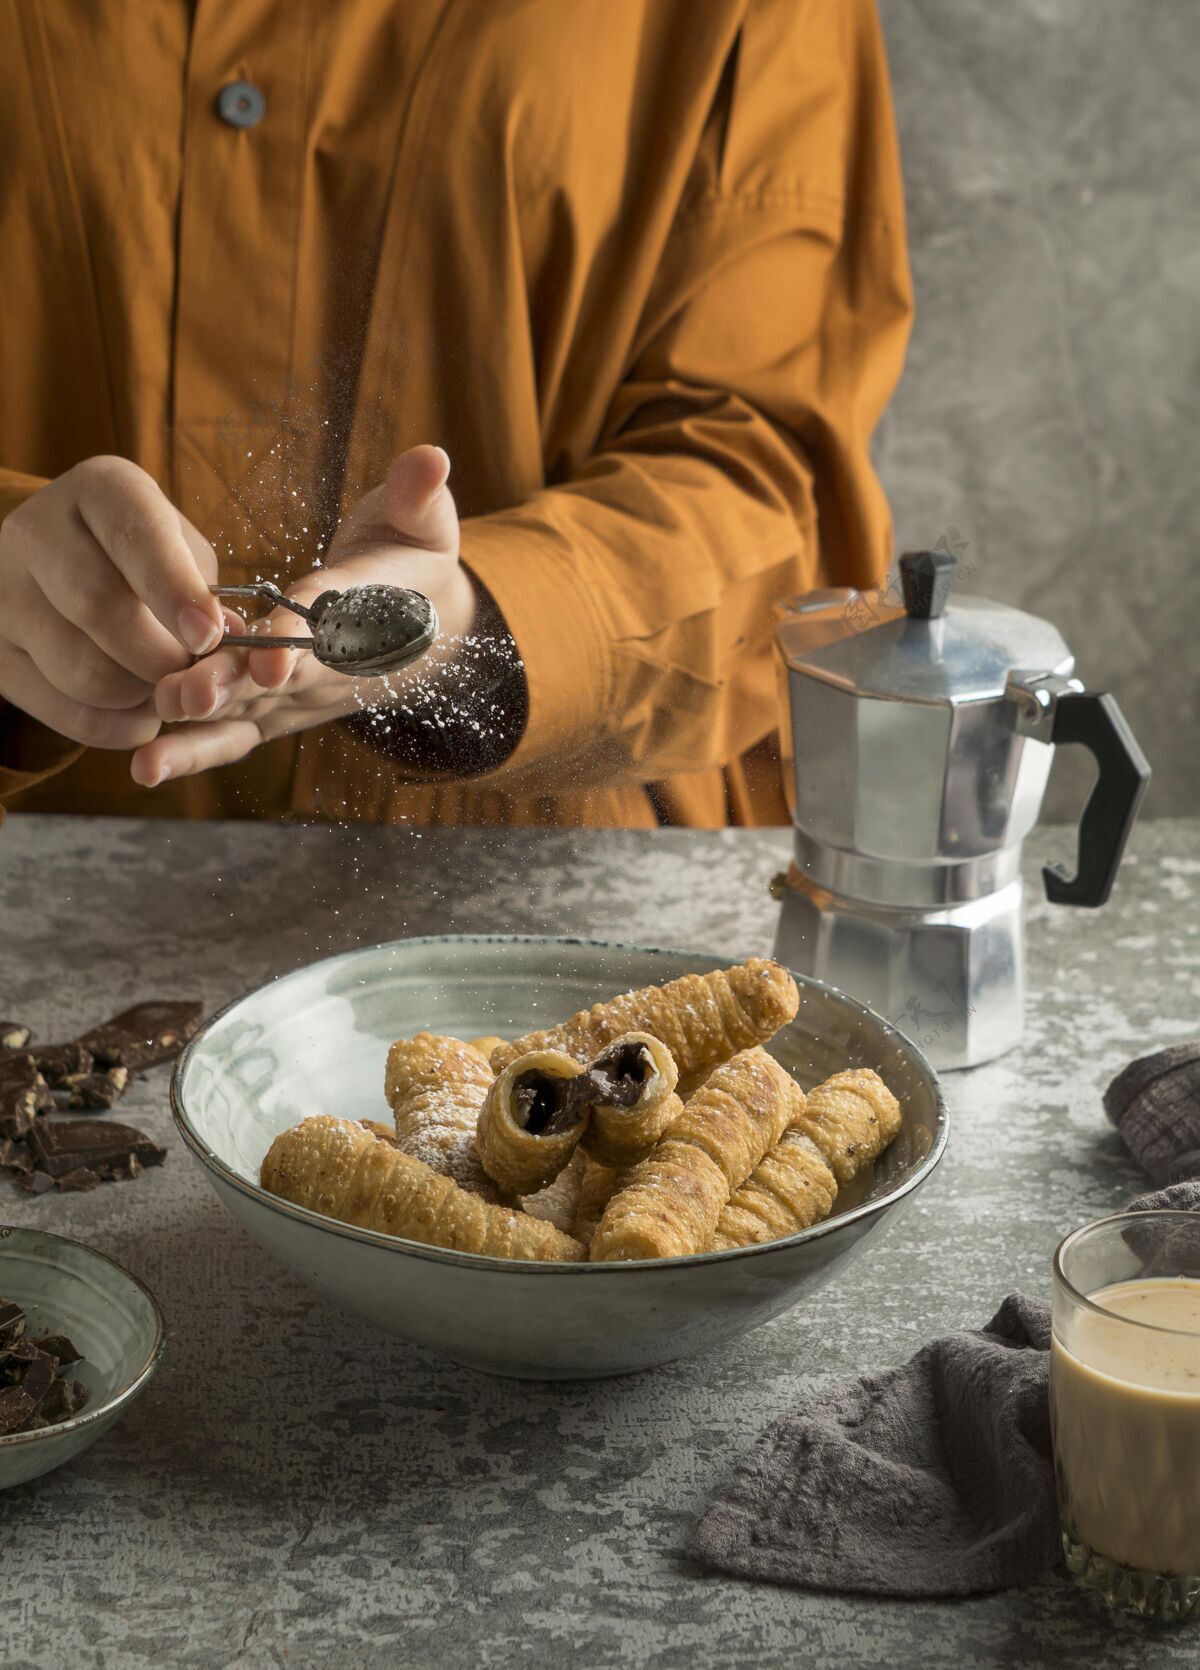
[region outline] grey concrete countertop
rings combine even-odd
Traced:
[[[888,1603],[699,1577],[679,1554],[692,1521],[764,1424],[819,1386],[903,1360],[935,1332],[982,1322],[1007,1290],[1047,1291],[1050,1251],[1067,1228],[1118,1206],[1144,1182],[1101,1113],[1101,1090],[1127,1058],[1200,1031],[1200,821],[1142,825],[1111,904],[1096,914],[1029,905],[1028,1035],[1022,1048],[995,1064],[947,1079],[954,1120],[948,1159],[880,1245],[810,1303],[715,1355],[617,1381],[544,1385],[490,1380],[420,1353],[335,1312],[281,1271],[228,1219],[170,1125],[165,1069],[139,1081],[121,1107],[171,1150],[162,1169],[82,1195],[29,1198],[0,1176],[0,1219],[77,1236],[125,1262],[158,1293],[172,1333],[158,1379],[123,1422],[70,1467],[0,1496],[0,1661],[10,1666],[310,1664],[922,1667],[1196,1665],[1200,1629],[1158,1634],[1103,1614],[1059,1576],[1031,1590],[954,1603]],[[355,944],[414,934],[479,930],[585,932],[741,954],[769,950],[776,908],[766,886],[787,850],[787,833],[414,832],[242,824],[196,825],[15,817],[0,833],[0,1014],[26,1020],[43,1040],[70,1037],[125,1003],[155,995],[197,996],[214,1008],[274,974]],[[1030,843],[1029,864],[1069,854],[1067,833],[1050,829]]]

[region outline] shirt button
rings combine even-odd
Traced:
[[[217,96],[217,111],[222,120],[233,127],[246,129],[255,126],[262,120],[266,110],[266,102],[262,91],[252,83],[244,81],[235,81],[223,87]]]

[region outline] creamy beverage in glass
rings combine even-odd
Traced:
[[[1065,1552],[1069,1568],[1111,1602],[1148,1615],[1178,1619],[1200,1604],[1200,1212],[1128,1213],[1090,1225],[1066,1238],[1056,1253],[1051,1358],[1051,1400],[1056,1472]]]

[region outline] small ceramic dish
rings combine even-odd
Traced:
[[[89,1388],[89,1402],[71,1419],[37,1430],[0,1436],[0,1490],[23,1483],[70,1461],[108,1430],[143,1390],[159,1364],[165,1341],[165,1326],[156,1300],[139,1280],[110,1258],[80,1243],[41,1230],[0,1226],[0,1296],[13,1300],[25,1310],[31,1336],[48,1332],[67,1334],[84,1359],[67,1372]]]
[[[792,1307],[827,1279],[933,1171],[947,1142],[947,1114],[936,1077],[920,1051],[880,1017],[817,981],[800,979],[800,1014],[769,1046],[806,1089],[846,1066],[876,1067],[903,1104],[903,1129],[874,1169],[843,1197],[833,1218],[784,1241],[681,1259],[611,1264],[528,1264],[451,1251],[359,1229],[283,1201],[259,1187],[260,1163],[275,1135],[313,1113],[391,1121],[384,1094],[384,1064],[390,1042],[424,1028],[464,1038],[493,1033],[510,1036],[546,1026],[623,991],[725,966],[737,959],[569,939],[466,936],[411,940],[359,950],[309,966],[258,989],[208,1020],[176,1064],[170,1097],[180,1131],[234,1217],[271,1253],[345,1312],[355,1312],[402,1337],[485,1371],[524,1378],[586,1378],[640,1369],[717,1346]]]

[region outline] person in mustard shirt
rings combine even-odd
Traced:
[[[784,820],[771,637],[775,602],[814,585],[877,585],[890,559],[890,521],[867,446],[902,366],[911,314],[900,173],[882,42],[872,0],[344,0],[148,0],[134,8],[99,0],[1,0],[0,89],[6,169],[0,200],[0,801],[19,809],[176,816],[296,816],[426,823],[714,826]],[[429,657],[390,681],[351,681],[290,650],[218,648],[224,614],[207,587],[269,577],[303,600],[351,582],[378,581],[423,589],[439,609],[444,637]]]

